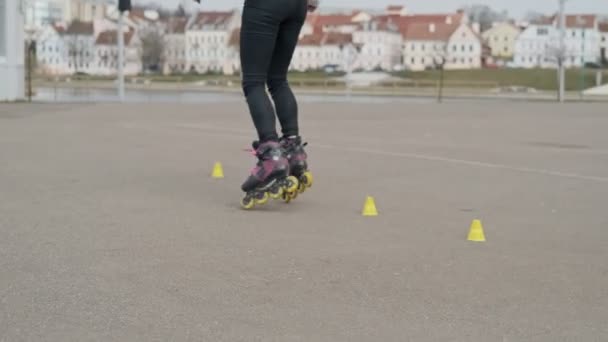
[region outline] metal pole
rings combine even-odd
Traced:
[[[565,83],[566,79],[565,72],[565,64],[566,53],[565,44],[565,4],[566,0],[559,0],[560,5],[559,8],[559,16],[560,44],[560,48],[558,60],[559,66],[559,102],[565,102]]]
[[[120,102],[124,102],[125,95],[124,74],[124,45],[123,24],[124,26],[123,17],[123,13],[124,12],[120,11],[118,21],[118,33],[117,31],[118,39],[117,37],[118,44],[118,94]]]

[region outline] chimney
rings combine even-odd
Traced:
[[[472,25],[472,28],[474,32],[479,34],[480,32],[480,23],[476,22],[475,21]]]
[[[452,23],[452,18],[451,16],[447,16],[446,19],[446,24],[451,25]]]
[[[430,23],[429,26],[429,32],[434,33],[436,31],[436,27],[434,23]]]

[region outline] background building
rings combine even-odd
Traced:
[[[521,32],[520,29],[513,24],[508,22],[503,23],[496,23],[489,29],[482,33],[482,37],[484,41],[490,48],[492,57],[506,59],[512,59],[514,54],[515,44],[517,38]]]
[[[24,13],[20,0],[1,0],[0,5],[0,101],[12,101],[24,98],[25,89],[24,82]]]
[[[66,1],[62,0],[32,0],[27,3],[26,10],[26,29],[33,30],[40,28],[45,25],[52,24],[64,20],[65,6]]]

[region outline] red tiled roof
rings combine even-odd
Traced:
[[[66,34],[71,35],[93,35],[94,33],[94,27],[92,22],[83,22],[75,20],[71,23],[70,24],[65,32]]]
[[[585,14],[587,15],[568,15],[566,18],[566,26],[576,28],[586,28],[591,29],[595,28],[597,17],[596,15],[591,15]]]
[[[118,37],[116,30],[109,30],[100,33],[97,38],[95,44],[98,45],[116,45]],[[134,31],[130,29],[130,31],[124,34],[124,41],[125,45],[130,44],[131,40],[134,35]]]
[[[313,14],[308,15],[307,20],[309,23],[315,27],[336,26],[346,26],[357,25],[351,20],[359,13],[348,14],[350,15],[342,14],[337,14],[325,15],[313,13]]]
[[[329,32],[325,33],[317,33],[306,35],[300,39],[299,44],[305,46],[310,46],[333,45],[339,45],[343,44],[352,43],[352,34],[348,34],[333,32]]]
[[[446,24],[449,20],[453,24],[458,24],[462,21],[464,14],[462,13],[452,13],[450,14],[433,14],[411,15],[404,16],[396,15],[383,15],[375,17],[376,20],[384,22],[391,22],[396,26],[403,36],[405,36],[410,25],[415,24],[428,24],[432,23],[439,24]]]
[[[218,11],[212,12],[201,12],[197,14],[193,22],[192,26],[197,27],[201,27],[205,25],[212,25],[218,27],[225,26],[232,17],[233,17],[234,13],[233,11],[226,12]]]
[[[53,24],[52,26],[55,31],[59,34],[61,35],[65,33],[66,32],[66,28],[65,27],[61,25]]]
[[[597,20],[597,16],[592,14],[580,14],[576,15],[566,15],[566,28],[584,28],[591,29],[595,28]],[[559,15],[552,15],[554,16],[540,18],[534,21],[533,24],[544,25],[552,25],[559,26],[560,20]]]
[[[447,41],[458,28],[461,25],[457,24],[433,23],[414,23],[409,25],[404,35],[405,39],[410,40],[439,41]]]
[[[608,23],[600,23],[599,26],[599,31],[601,32],[608,33]]]
[[[185,33],[186,26],[187,24],[187,18],[170,18],[167,24],[167,33],[172,34],[181,34]]]

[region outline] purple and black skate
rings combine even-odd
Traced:
[[[282,147],[289,162],[290,168],[290,174],[298,179],[299,184],[298,189],[298,193],[303,193],[306,189],[312,187],[313,179],[312,173],[308,169],[308,156],[304,148],[308,143],[302,143],[302,139],[298,136],[293,137],[283,137],[280,141]],[[294,193],[292,198],[286,198],[284,194],[284,199],[288,201],[297,197],[297,193]]]
[[[285,194],[289,194],[297,192],[298,186],[297,178],[290,176],[289,160],[284,156],[283,151],[279,143],[271,141],[259,144],[257,141],[253,143],[253,149],[252,154],[258,158],[257,164],[252,170],[250,175],[246,181],[242,184],[241,188],[246,194],[241,203],[242,207],[246,209],[251,209],[257,204],[263,205],[268,201],[269,197],[277,199]]]

